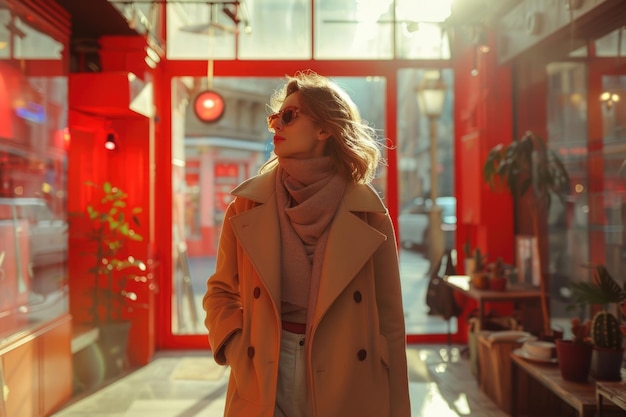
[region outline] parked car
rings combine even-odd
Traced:
[[[429,223],[430,209],[432,206],[432,202],[430,198],[426,198],[418,197],[413,200],[402,209],[398,219],[400,241],[403,248],[426,253],[430,236],[428,231]],[[453,248],[455,243],[456,221],[456,198],[452,196],[441,196],[436,199],[438,205],[442,210],[442,221],[441,228],[444,234],[445,248]]]
[[[43,199],[35,198],[0,198],[0,221],[13,223],[16,227],[22,221],[28,225],[28,255],[34,268],[53,264],[63,263],[67,260],[68,238],[68,226],[65,220],[54,214]]]

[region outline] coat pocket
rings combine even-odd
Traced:
[[[239,349],[237,346],[241,339],[241,335],[242,331],[238,330],[231,335],[226,343],[223,348],[223,352],[227,365],[230,365],[232,360],[232,355]]]
[[[388,342],[386,337],[382,335],[379,335],[379,343],[378,341],[379,346],[378,347],[380,354],[382,364],[388,369],[390,364],[389,357],[389,349]]]

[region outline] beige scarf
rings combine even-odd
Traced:
[[[346,180],[334,171],[330,157],[307,159],[280,158],[279,162],[276,189],[277,193],[278,213],[281,231],[282,245],[282,301],[305,308],[309,307],[310,295],[316,297],[323,255],[328,233],[328,227],[342,198],[346,185]]]

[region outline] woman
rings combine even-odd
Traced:
[[[410,417],[406,358],[405,333],[396,243],[392,224],[384,205],[369,183],[374,176],[380,157],[380,151],[374,131],[361,121],[357,108],[347,94],[330,80],[309,71],[288,78],[285,86],[273,95],[271,105],[277,112],[268,117],[268,127],[274,134],[274,155],[261,169],[259,175],[244,182],[233,191],[235,198],[226,212],[218,249],[216,271],[209,279],[203,302],[210,342],[216,362],[231,367],[224,416],[303,417]]]

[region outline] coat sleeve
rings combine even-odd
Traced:
[[[225,365],[227,361],[224,355],[224,345],[232,335],[242,328],[243,317],[239,283],[237,252],[237,241],[229,220],[235,213],[235,205],[233,201],[229,206],[225,214],[219,240],[216,263],[216,271],[207,281],[207,290],[203,298],[203,308],[206,312],[205,325],[208,331],[209,342],[213,352],[213,357],[218,364]]]
[[[391,404],[390,417],[407,417],[411,415],[410,406],[408,377],[406,353],[406,336],[397,247],[393,226],[388,214],[380,216],[377,228],[388,237],[385,242],[377,252],[374,259],[376,294],[377,307],[379,312],[380,330],[381,334],[386,337],[389,347],[390,394]]]

